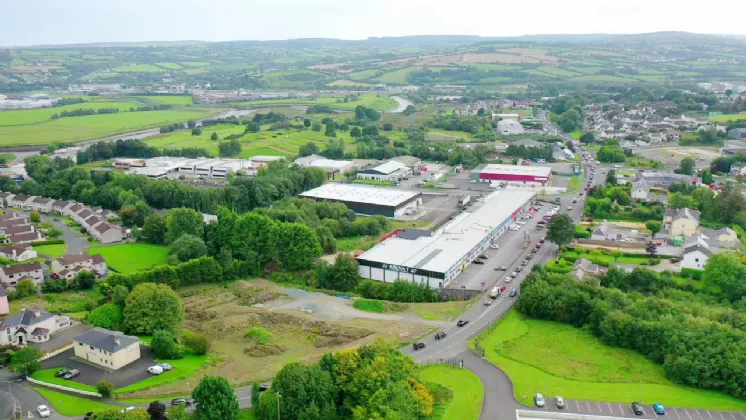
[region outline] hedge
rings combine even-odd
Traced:
[[[701,280],[702,276],[704,272],[703,270],[700,270],[688,268],[682,268],[681,271],[681,275],[684,277],[691,278],[697,280]]]
[[[140,283],[150,282],[169,285],[173,288],[181,285],[183,286],[207,282],[209,283],[220,282],[223,278],[223,268],[211,257],[204,256],[175,266],[161,266],[148,270],[141,271],[128,274],[111,274],[106,280],[110,286],[122,285],[131,290]]]
[[[65,244],[65,241],[62,239],[52,239],[48,240],[32,242],[29,244],[32,246],[50,245],[59,244]]]

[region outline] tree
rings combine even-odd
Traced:
[[[278,238],[279,259],[285,268],[292,271],[297,270],[308,269],[312,267],[315,260],[323,254],[318,238],[313,230],[307,226],[296,223],[282,223],[277,226]]]
[[[403,112],[403,115],[408,116],[416,112],[416,108],[412,105],[408,105]]]
[[[39,360],[42,356],[42,352],[38,349],[33,347],[25,347],[12,354],[10,365],[10,370],[25,376],[30,376],[40,369],[41,365]]]
[[[227,141],[220,142],[219,147],[218,145],[219,151],[221,156],[228,157],[237,155],[241,153],[242,149],[240,142],[236,138],[231,140],[226,142]]]
[[[123,318],[123,308],[114,303],[108,303],[98,307],[91,312],[88,318],[89,323],[96,327],[99,327],[114,330],[119,329],[119,326]],[[116,286],[120,288],[124,286]]]
[[[192,129],[196,127],[196,122],[193,120],[189,120],[187,123],[187,128]]]
[[[196,136],[198,136],[202,134],[202,129],[198,127],[197,128],[193,128],[191,131],[191,135]]]
[[[62,237],[64,233],[63,231],[55,228],[48,228],[46,232],[47,237],[56,238]]]
[[[393,129],[393,124],[389,123],[385,123],[382,125],[383,131],[392,131]]]
[[[139,408],[126,412],[122,412],[121,408],[117,408],[98,412],[94,413],[90,420],[152,420],[151,417],[145,409]]]
[[[147,410],[148,414],[151,416],[151,420],[167,420],[166,413],[167,409],[166,405],[157,401],[155,401],[150,403]]]
[[[16,299],[20,299],[36,295],[38,293],[38,289],[36,285],[32,280],[27,278],[27,279],[22,280],[16,285],[16,289],[15,294]]]
[[[153,213],[145,218],[145,219],[141,233],[142,236],[147,242],[155,244],[163,244],[166,242],[167,222],[167,215],[163,213]]]
[[[312,131],[319,132],[320,132],[322,128],[322,124],[319,122],[313,122],[312,127]]]
[[[355,126],[354,125],[350,131],[350,136],[354,138],[360,138],[362,135],[362,133],[359,127]]]
[[[40,223],[41,221],[41,216],[39,212],[35,210],[33,210],[30,214],[30,221],[33,223]]]
[[[703,282],[710,287],[720,287],[731,302],[739,301],[746,293],[744,286],[744,278],[746,278],[746,266],[742,265],[737,256],[732,253],[719,253],[710,256],[706,265],[702,278]]]
[[[680,166],[677,172],[682,174],[689,175],[693,175],[696,167],[696,160],[690,156],[685,158],[680,161]]]
[[[165,240],[166,243],[170,244],[184,234],[190,234],[199,237],[203,237],[204,223],[202,214],[192,209],[184,208],[177,208],[170,211],[167,218],[167,230]]]
[[[654,258],[657,252],[657,245],[653,242],[651,241],[647,241],[645,247],[646,252],[652,260],[652,258]]]
[[[317,144],[313,142],[307,142],[306,144],[300,147],[299,152],[299,156],[301,157],[308,156],[316,154],[318,154],[320,151]]]
[[[282,418],[295,420],[308,418],[319,419],[335,418],[333,411],[337,397],[337,391],[330,372],[321,368],[319,365],[307,366],[297,362],[286,364],[273,380],[271,391],[280,395],[280,412]]]
[[[213,141],[217,141],[219,138],[218,134],[215,132],[214,131],[211,135],[211,140]]]
[[[168,409],[168,420],[193,420],[193,417],[191,413],[187,411],[186,407],[183,405],[176,405],[178,406],[173,406]]]
[[[606,176],[605,181],[606,184],[615,185],[617,184],[617,180],[615,171],[613,170],[609,170]]]
[[[557,214],[549,221],[547,232],[547,239],[552,242],[560,246],[566,245],[572,242],[575,234],[575,226],[570,216],[566,214]]]
[[[105,379],[99,380],[96,385],[96,388],[99,394],[104,398],[108,398],[112,396],[114,389],[114,385],[109,381]]]
[[[228,420],[237,420],[239,415],[239,404],[234,391],[226,379],[222,377],[209,376],[205,376],[200,382],[193,392],[192,397],[199,404],[196,404],[195,415],[197,420],[211,420],[215,419]]]
[[[317,275],[320,287],[326,289],[342,291],[350,291],[356,288],[360,279],[357,260],[348,254],[340,253],[336,257],[333,265],[323,262],[317,263]]]
[[[587,144],[593,143],[595,141],[595,137],[593,133],[591,132],[586,132],[579,138],[580,142]]]
[[[257,407],[259,404],[261,394],[260,389],[260,384],[256,382],[252,383],[251,399],[252,407]]]
[[[81,270],[72,281],[71,284],[73,288],[81,290],[86,290],[91,289],[95,285],[96,277],[94,273],[90,271],[86,270]]]
[[[171,332],[163,330],[157,330],[153,332],[150,348],[158,359],[179,359],[183,357],[183,354],[175,336]]]
[[[659,221],[651,221],[653,220],[645,222],[646,228],[651,231],[652,237],[656,237],[655,236],[661,229],[661,222]]]
[[[669,207],[673,209],[689,208],[692,209],[696,208],[695,202],[692,196],[684,194],[677,192],[670,195],[669,203]]]
[[[326,124],[325,131],[325,135],[329,137],[336,137],[336,132],[335,128],[333,124]]]
[[[188,331],[182,336],[183,345],[188,348],[194,353],[198,355],[204,355],[208,353],[211,347],[210,338],[205,334]]]
[[[247,124],[246,128],[246,132],[251,133],[257,133],[261,131],[261,125],[257,122],[251,122]]]
[[[303,122],[304,127],[307,129],[310,127],[311,127],[312,123],[310,119],[309,118],[305,118]]]
[[[169,245],[169,255],[175,256],[178,262],[185,262],[206,255],[208,251],[205,243],[202,238],[189,234],[183,234]]]
[[[478,109],[477,115],[480,116],[480,117],[485,115],[485,109],[482,107]]]
[[[183,318],[183,305],[181,299],[167,284],[141,283],[135,287],[127,298],[124,313],[124,325],[130,333],[137,334],[150,335],[156,330],[176,331]]]

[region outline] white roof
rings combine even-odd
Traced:
[[[312,156],[302,157],[293,162],[301,166],[306,166],[322,168],[335,168],[339,169],[355,164],[351,161],[343,160],[334,160],[325,158],[321,156],[315,155],[310,155]]]
[[[390,174],[399,170],[408,169],[408,167],[402,163],[397,161],[392,160],[387,162],[386,162],[370,169],[379,172],[383,174]]]
[[[551,175],[551,167],[543,166],[538,166],[528,165],[530,166],[516,165],[488,164],[480,171],[483,173],[494,173],[515,175],[538,176],[547,177]]]
[[[431,235],[412,240],[393,237],[377,245],[359,257],[360,259],[421,269],[436,272],[445,273],[478,244],[494,229],[500,225],[525,203],[534,197],[535,193],[528,191],[501,190],[492,193],[483,199],[484,203],[472,206],[470,211],[462,213],[455,219]]]
[[[420,192],[388,188],[363,186],[335,183],[328,183],[316,188],[299,194],[300,197],[322,199],[337,201],[361,203],[390,206],[396,206],[420,195]]]
[[[522,126],[518,121],[506,119],[504,119],[497,122],[498,127],[513,126],[518,126],[522,127]]]

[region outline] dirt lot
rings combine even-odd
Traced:
[[[200,286],[180,290],[185,306],[184,328],[205,333],[213,339],[213,350],[222,356],[222,362],[201,371],[194,380],[206,374],[225,376],[235,385],[272,378],[285,364],[292,362],[313,363],[326,353],[368,344],[379,338],[396,341],[407,341],[445,324],[434,319],[447,319],[459,308],[433,306],[425,310],[419,306],[412,308],[411,313],[379,314],[360,311],[352,307],[350,300],[296,289],[287,289],[265,280],[237,281],[225,287],[220,285]],[[177,392],[184,387],[180,384],[169,384],[142,392],[139,396],[162,395]],[[250,330],[261,331],[264,336],[261,340],[246,334]],[[422,314],[427,320],[415,314]]]
[[[719,149],[710,147],[683,147],[673,146],[672,147],[645,149],[640,149],[634,150],[635,154],[649,159],[661,161],[667,168],[674,168],[679,166],[681,160],[687,157],[692,157],[697,159],[697,168],[708,168],[711,161],[719,156]]]

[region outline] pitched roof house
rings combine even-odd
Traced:
[[[39,343],[48,341],[51,335],[60,329],[70,325],[70,321],[68,317],[64,316],[56,316],[48,312],[38,309],[25,309],[21,312],[13,315],[0,321],[0,345],[25,345],[29,342]]]
[[[73,346],[75,355],[80,358],[110,370],[117,370],[139,359],[140,357],[140,338],[133,336],[127,336],[120,332],[96,327],[78,336],[73,339]]]

